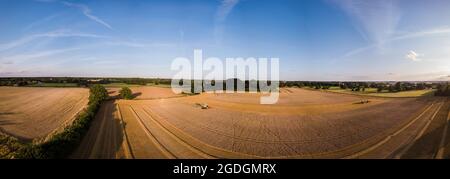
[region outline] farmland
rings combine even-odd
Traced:
[[[326,91],[339,93],[360,95],[378,97],[395,97],[399,98],[406,97],[415,97],[428,96],[432,95],[435,90],[431,89],[417,90],[410,91],[394,92],[377,92],[375,88],[370,88],[363,92],[355,92],[348,89],[343,89],[336,88],[327,90]]]
[[[280,97],[276,104],[262,106],[259,102],[262,93],[204,93],[196,95],[176,94],[169,88],[156,85],[110,85],[106,87],[110,99],[102,103],[81,143],[69,157],[74,158],[263,158],[449,158],[449,144],[448,127],[450,104],[448,97],[437,97],[425,94],[431,90],[408,91],[392,93],[378,93],[367,91],[369,95],[345,91],[318,90],[307,88],[280,88]],[[41,141],[61,131],[66,126],[70,125],[80,111],[87,107],[89,93],[87,88],[31,87],[0,87],[0,122],[3,142],[12,139],[3,138],[5,134],[16,138],[22,142]],[[119,90],[126,86],[132,90],[133,100],[119,100]],[[385,94],[378,96],[372,94]]]
[[[203,94],[191,96],[182,96],[172,93],[170,88],[144,87],[132,87],[133,92],[138,94],[136,100],[121,100],[109,101],[101,107],[91,128],[72,158],[403,158],[433,157],[437,150],[448,144],[442,137],[448,116],[449,103],[447,98],[429,96],[414,98],[383,98],[368,96],[327,92],[297,88],[281,88],[279,103],[272,105],[259,105],[260,94],[239,93],[229,94]],[[431,148],[418,145],[420,141],[431,134],[435,136]],[[109,88],[110,95],[116,93],[117,89]],[[198,104],[208,104],[209,109],[204,109]],[[366,100],[369,103],[359,103]],[[417,151],[426,151],[418,154]]]
[[[65,126],[70,124],[78,113],[87,106],[89,93],[88,89],[78,88],[49,88],[31,87],[27,88],[17,87],[0,87],[0,117],[0,126],[1,132],[15,137],[25,141],[29,141],[40,138],[44,138],[49,134],[59,131]]]

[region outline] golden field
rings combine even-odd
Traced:
[[[70,124],[81,110],[87,106],[89,93],[89,89],[77,88],[45,88],[31,87],[27,88],[23,87],[0,87],[0,115],[0,131],[23,140],[28,141],[39,138],[43,138],[52,133],[59,131],[65,126]]]
[[[323,92],[296,88],[282,88],[278,103],[273,105],[259,105],[260,94],[239,93],[233,94],[203,94],[191,96],[182,96],[172,93],[170,88],[144,87],[130,87],[138,95],[137,100],[119,100],[106,102],[100,110],[90,130],[80,146],[72,156],[74,158],[399,158],[407,155],[421,146],[414,145],[418,140],[432,132],[442,134],[442,132],[430,131],[435,123],[446,121],[449,109],[448,99],[435,97],[413,98],[383,98]],[[208,104],[209,109],[202,109],[198,104]],[[365,104],[358,104],[362,100],[370,100]],[[429,155],[421,154],[410,158]]]

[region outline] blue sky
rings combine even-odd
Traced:
[[[202,49],[205,57],[218,57],[224,59],[228,57],[280,57],[280,78],[284,80],[450,80],[450,1],[442,0],[401,0],[397,1],[373,0],[134,0],[98,0],[94,1],[72,0],[0,0],[0,76],[95,76],[136,77],[170,77],[177,72],[169,70],[172,60],[177,57],[187,57],[192,59],[194,49]]]

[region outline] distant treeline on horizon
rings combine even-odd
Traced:
[[[75,83],[85,81],[97,82],[102,83],[122,83],[139,84],[143,84],[159,82],[162,84],[170,84],[172,79],[170,78],[151,78],[129,77],[0,77],[0,82],[11,81],[17,82],[20,81],[38,81],[48,83]],[[325,81],[303,80],[280,80],[280,83],[292,84],[303,83],[326,83],[330,84],[349,83],[394,83],[398,82],[419,83],[448,83],[448,81],[397,81],[393,80],[377,81],[357,81],[335,80]],[[194,81],[200,81],[199,79]],[[221,79],[216,81],[222,81]]]
[[[450,86],[448,81],[413,82],[403,81],[395,82],[397,81],[374,82],[368,81],[364,82],[340,81],[279,81],[279,87],[307,87],[315,89],[329,89],[332,87],[338,87],[341,89],[348,89],[352,91],[364,91],[368,88],[376,88],[378,92],[384,91],[393,92],[407,91],[414,90],[433,89],[437,90],[436,95],[447,96],[450,94],[449,86]],[[4,77],[0,79],[0,86],[41,86],[41,84],[52,84],[59,87],[87,87],[93,84],[108,84],[121,83],[131,85],[146,85],[150,84],[157,85],[171,85],[173,79],[147,78],[113,78],[91,77]],[[234,89],[237,90],[238,83],[245,85],[245,91],[249,91],[250,85],[260,91],[260,82],[255,80],[247,80],[243,81],[238,79],[229,79],[225,81],[221,80],[212,80],[210,84],[214,85],[222,82],[224,91],[226,88],[226,84],[230,82],[234,84]],[[198,91],[200,90],[194,90],[194,86],[201,86],[201,91],[206,91],[203,87],[204,80],[191,80],[191,92]],[[182,84],[182,79],[177,80],[181,86]],[[271,81],[268,81],[267,85],[271,85]],[[192,85],[194,84],[201,84],[199,85]]]

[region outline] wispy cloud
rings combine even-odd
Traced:
[[[132,47],[141,48],[158,47],[172,47],[176,46],[176,44],[170,43],[144,43],[128,41],[112,41],[110,42],[106,42],[105,45],[117,46]]]
[[[37,26],[39,26],[45,23],[46,22],[50,21],[54,19],[60,15],[58,14],[53,14],[55,15],[48,16],[42,19],[36,21],[30,24],[21,30],[25,31],[35,28]]]
[[[383,45],[384,44],[391,43],[397,41],[418,38],[428,36],[444,34],[450,34],[450,27],[446,27],[444,28],[440,28],[429,30],[424,31],[407,33],[400,35],[395,36],[385,40],[379,43],[375,43],[362,47],[354,49],[346,53],[342,58],[346,58],[366,51],[372,49],[376,48]]]
[[[30,76],[27,74],[31,72],[32,71],[22,70],[16,70],[14,71],[1,71],[0,74],[1,77],[13,77],[26,76]]]
[[[112,29],[112,27],[107,23],[101,19],[96,16],[93,15],[91,9],[86,5],[82,4],[78,4],[65,1],[61,1],[61,3],[69,7],[71,7],[79,9],[85,16],[94,21],[110,29]]]
[[[57,31],[46,32],[48,33],[35,34],[23,37],[8,43],[0,44],[0,51],[4,51],[10,49],[23,45],[43,37],[53,38],[72,37],[96,38],[109,38],[106,36],[104,36],[93,34],[84,33],[72,32],[69,30],[55,30]]]
[[[214,34],[216,41],[216,43],[221,43],[224,31],[225,25],[224,27],[224,23],[229,14],[231,13],[233,9],[239,2],[239,0],[222,0],[221,3],[216,12],[215,19]]]
[[[56,2],[58,0],[35,0],[33,1],[42,2]]]
[[[15,63],[24,61],[29,60],[35,59],[52,56],[58,54],[76,50],[78,50],[81,48],[68,48],[64,49],[60,49],[43,51],[25,54],[15,55],[5,57],[1,57],[0,60],[1,61],[9,62],[13,62]]]
[[[0,57],[0,62],[4,61],[0,67],[1,71],[0,72],[0,77],[11,76],[33,76],[35,75],[40,76],[42,71],[35,71],[39,65],[30,65],[28,64],[29,60],[44,59],[52,58],[53,56],[71,51],[79,50],[81,48],[67,48],[65,49],[56,49],[44,51],[34,52],[26,54],[15,55],[4,57]],[[49,70],[45,70],[46,74],[50,72]],[[40,61],[39,64],[43,64]],[[23,65],[27,63],[28,65]]]
[[[381,43],[395,33],[395,31],[401,17],[400,10],[397,6],[394,1],[390,0],[329,0],[338,5],[353,21],[355,28],[359,31],[363,38],[372,43]]]
[[[406,59],[413,61],[421,61],[421,59],[419,57],[424,55],[417,53],[416,52],[411,50],[411,51],[408,52],[405,56]]]
[[[220,5],[218,10],[216,14],[216,21],[223,22],[221,21],[225,21],[227,17],[236,5],[238,4],[239,0],[223,0]]]
[[[75,8],[79,10],[83,13],[83,15],[92,20],[110,29],[113,29],[110,25],[103,20],[96,16],[92,14],[92,10],[86,5],[82,4],[74,3],[66,1],[52,0],[36,0],[34,1],[48,3],[53,3],[58,2],[68,7]]]
[[[446,27],[442,28],[438,28],[430,30],[417,32],[403,34],[398,36],[391,39],[389,40],[392,41],[407,39],[416,38],[431,35],[446,34],[450,33],[450,27]]]

